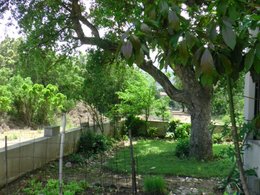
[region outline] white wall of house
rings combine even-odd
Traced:
[[[254,117],[254,107],[255,101],[254,103],[255,91],[255,84],[252,79],[250,73],[248,72],[245,77],[245,81],[244,96],[245,96],[244,101],[244,116],[246,121],[251,121]]]
[[[260,140],[252,140],[253,136],[249,135],[247,140],[246,143],[246,147],[244,149],[243,160],[244,158],[244,167],[246,170],[249,169],[255,169],[257,176],[257,177],[253,176],[249,176],[247,177],[249,190],[250,190],[250,194],[260,194],[260,154]],[[244,114],[245,120],[249,122],[254,118],[255,102],[255,84],[252,79],[250,73],[247,73],[245,77],[244,100]],[[249,147],[247,147],[248,144]]]

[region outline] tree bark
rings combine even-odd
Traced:
[[[191,126],[190,147],[190,156],[200,160],[205,159],[205,160],[210,159],[211,159],[213,155],[212,148],[212,141],[210,132],[208,127],[210,122],[211,116],[210,117],[211,108],[210,99],[201,97],[199,98],[193,98],[194,107],[189,110],[191,115],[191,120],[192,128]]]

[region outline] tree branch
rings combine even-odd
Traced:
[[[109,40],[100,38],[92,37],[87,37],[83,36],[85,37],[73,37],[76,39],[80,40],[82,44],[90,45],[95,46],[96,46],[105,50],[110,51],[114,53],[116,52],[118,48],[118,44],[115,43]]]
[[[141,65],[138,67],[140,68],[151,75],[164,89],[170,98],[182,103],[189,104],[190,102],[188,97],[186,93],[183,92],[185,91],[179,90],[173,86],[171,82],[166,75],[157,68],[152,64],[152,61],[146,61]]]
[[[79,20],[89,28],[94,36],[98,38],[100,38],[99,32],[98,31],[96,27],[87,20],[88,19],[83,16],[81,14],[79,17]]]
[[[85,36],[84,32],[80,23],[80,21],[90,29],[94,37],[99,38],[100,38],[99,32],[98,31],[96,27],[85,18],[82,14],[82,12],[80,6],[78,2],[78,0],[72,0],[71,8],[71,12],[70,10],[72,21],[73,21],[74,29],[76,32],[79,38],[81,38]]]

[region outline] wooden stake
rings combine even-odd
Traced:
[[[61,133],[60,150],[59,167],[59,195],[62,195],[63,194],[62,177],[63,160],[64,146],[65,131],[66,125],[66,115],[67,114],[63,113],[62,118],[62,124],[61,128],[62,127]]]

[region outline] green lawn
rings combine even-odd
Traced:
[[[176,144],[175,142],[162,140],[139,140],[135,146],[134,145],[134,150],[137,161],[137,174],[152,174],[167,175],[184,176],[201,177],[205,178],[210,177],[223,177],[228,175],[229,171],[232,167],[233,163],[230,159],[226,157],[221,159],[205,162],[197,161],[193,159],[179,159],[174,155]],[[111,170],[123,173],[130,173],[130,156],[129,147],[125,147],[117,151],[114,157],[109,160],[106,166]],[[219,154],[222,149],[228,148],[228,145],[214,145],[213,147],[214,155]]]

